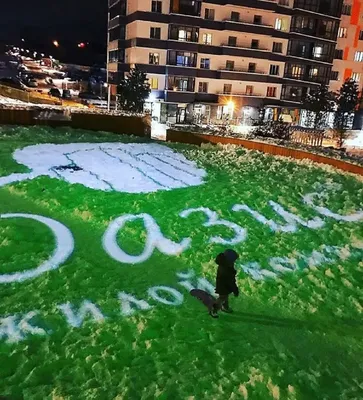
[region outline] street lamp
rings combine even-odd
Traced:
[[[53,43],[54,46],[58,48],[59,46],[59,42],[56,40],[54,40]]]

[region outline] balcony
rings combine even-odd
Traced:
[[[230,18],[226,18],[222,20],[225,22],[227,22],[238,23],[251,25],[264,27],[273,28],[273,25],[255,22],[253,21],[242,20],[244,19],[235,20]]]
[[[264,47],[254,47],[246,45],[236,44],[237,45],[229,44],[228,42],[226,43],[222,43],[221,46],[224,47],[232,47],[237,48],[250,50],[265,51],[272,51]]]
[[[228,96],[245,97],[264,97],[266,96],[260,93],[250,92],[230,92],[220,91],[222,92],[218,92],[218,95]]]
[[[267,75],[267,72],[265,71],[260,70],[256,69],[255,70],[247,68],[229,68],[225,66],[222,66],[217,70],[220,71],[234,72],[241,73],[248,73],[252,74]]]

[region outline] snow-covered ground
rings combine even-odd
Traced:
[[[356,148],[363,149],[363,131],[357,131],[353,133],[351,138],[346,140],[345,143],[345,147],[352,148]]]

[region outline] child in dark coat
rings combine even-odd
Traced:
[[[220,296],[215,302],[209,314],[214,318],[218,318],[218,311],[221,310],[225,312],[232,312],[229,306],[229,296],[232,292],[237,298],[239,294],[239,290],[236,283],[236,275],[237,271],[235,270],[234,265],[235,261],[240,257],[234,250],[229,249],[222,253],[218,254],[215,260],[218,266],[216,282],[216,293]]]

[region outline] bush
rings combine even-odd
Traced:
[[[252,134],[256,137],[262,137],[266,138],[266,137],[283,140],[290,140],[291,134],[289,124],[281,121],[268,121],[264,122],[258,122],[258,125],[253,129]]]

